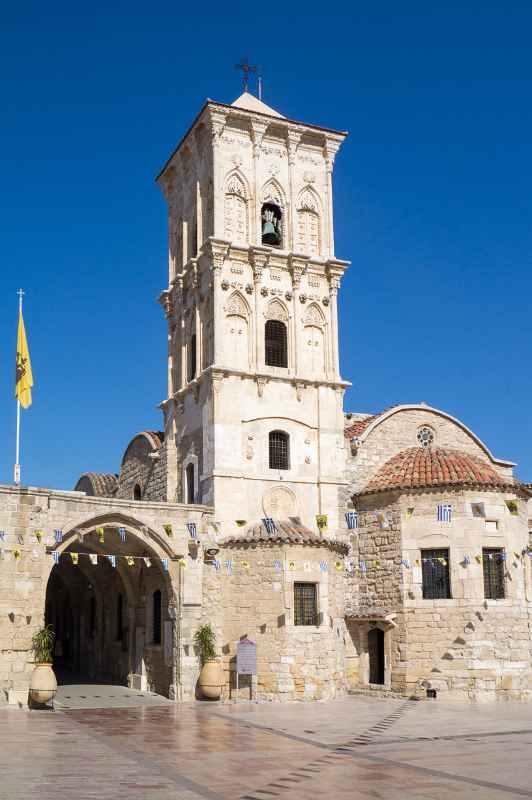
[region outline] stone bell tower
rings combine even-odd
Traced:
[[[169,254],[169,287],[160,296],[168,321],[168,397],[162,404],[165,417],[168,500],[214,505],[217,521],[255,521],[266,515],[280,519],[299,515],[305,524],[314,526],[315,514],[328,514],[330,530],[337,526],[338,494],[344,464],[343,395],[346,385],[339,376],[337,298],[341,277],[349,262],[335,259],[332,200],[332,174],[335,156],[346,134],[318,126],[290,121],[246,91],[231,106],[208,100],[157,178],[168,204]]]

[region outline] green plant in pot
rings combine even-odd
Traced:
[[[44,704],[54,697],[57,689],[57,683],[55,675],[52,668],[55,634],[52,625],[46,625],[34,634],[32,641],[32,648],[34,653],[35,665],[30,681],[30,697],[36,704]]]
[[[201,626],[196,632],[194,636],[194,642],[199,651],[202,667],[199,678],[199,686],[203,697],[214,700],[219,699],[221,695],[222,681],[222,674],[221,665],[216,656],[216,635],[210,623]]]

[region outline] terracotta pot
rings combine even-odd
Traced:
[[[221,695],[222,679],[222,671],[220,662],[213,659],[205,662],[201,670],[199,678],[199,685],[202,694],[204,698],[215,700],[219,699]]]
[[[57,682],[51,663],[37,663],[31,675],[29,690],[31,699],[38,704],[45,704],[55,696],[57,689]]]

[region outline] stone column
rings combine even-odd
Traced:
[[[259,175],[259,163],[262,141],[268,125],[259,119],[251,121],[251,128],[253,147],[253,189],[251,201],[252,223],[250,234],[250,242],[260,246],[262,242],[261,200],[260,196]]]
[[[295,190],[295,168],[297,148],[301,138],[301,131],[290,129],[287,132],[287,142],[289,174],[289,189],[287,230],[290,230],[290,241],[285,243],[285,249],[289,249],[293,251],[296,249],[297,236],[297,232],[296,228],[297,224],[296,201]]]
[[[324,154],[326,170],[326,202],[327,224],[327,254],[329,258],[334,258],[334,236],[333,213],[333,201],[332,178],[335,156],[341,144],[335,141],[327,140],[324,147]]]
[[[213,160],[213,187],[214,209],[214,236],[223,236],[224,230],[223,203],[224,199],[223,194],[223,170],[224,166],[220,151],[221,136],[225,125],[226,116],[221,110],[211,110],[210,114]]]
[[[307,267],[309,258],[293,255],[290,256],[290,269],[292,277],[293,295],[293,375],[297,378],[301,365],[301,361],[300,342],[303,331],[301,329],[303,314],[301,310],[302,305],[300,291],[300,284],[302,276],[305,274]]]
[[[331,325],[331,335],[330,354],[332,371],[334,380],[339,380],[340,376],[338,342],[338,329],[337,306],[337,296],[340,285],[340,275],[332,270],[329,265],[328,270],[330,307]]]
[[[263,271],[268,262],[270,253],[266,248],[260,248],[256,247],[251,250],[250,256],[253,270],[254,284],[254,343],[252,371],[259,372],[263,369],[265,357],[264,352],[264,337],[263,333],[264,325],[264,320],[262,315],[263,301],[261,293],[261,286]]]
[[[222,268],[229,250],[229,243],[225,241],[211,238],[209,244],[210,265],[212,277],[213,319],[213,366],[222,366],[223,362],[223,348],[222,344],[223,338],[222,299],[221,278]]]

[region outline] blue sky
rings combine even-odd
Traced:
[[[13,4],[3,7],[0,37],[1,244],[0,387],[0,483],[10,483],[14,458],[15,410],[13,387],[18,287],[26,288],[26,321],[36,383],[33,408],[23,414],[23,483],[71,489],[84,470],[117,471],[125,445],[137,430],[160,427],[158,404],[165,395],[165,323],[156,297],[167,281],[165,204],[153,178],[207,97],[231,103],[242,90],[233,65],[245,54],[264,68],[264,100],[287,116],[351,132],[335,164],[336,254],[353,262],[340,293],[342,374],[353,383],[345,409],[373,412],[396,403],[424,401],[463,419],[498,456],[519,462],[518,475],[532,481],[532,423],[528,405],[532,392],[531,270],[532,70],[529,48],[531,4],[336,3],[326,15],[323,4],[194,4],[156,2]]]

